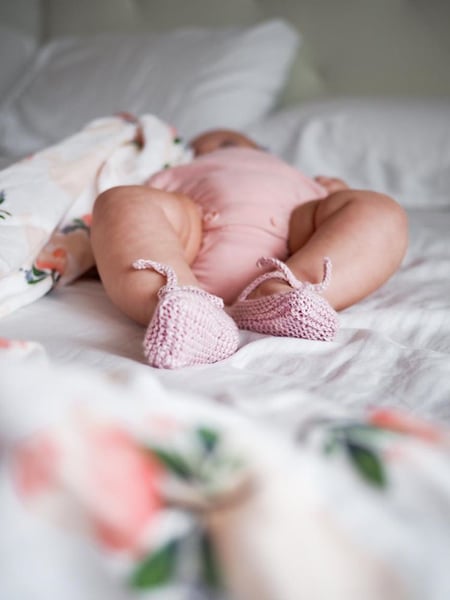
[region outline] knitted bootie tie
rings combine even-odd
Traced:
[[[171,267],[149,260],[139,259],[132,264],[135,269],[152,269],[167,277],[167,283],[158,292],[159,301],[144,337],[143,343],[144,353],[151,366],[170,369],[201,364],[213,363],[226,358],[236,352],[239,341],[239,332],[235,323],[223,309],[224,304],[222,299],[194,286],[178,286],[176,275]]]
[[[231,309],[230,313],[239,328],[270,335],[330,341],[334,338],[338,329],[338,320],[336,312],[320,294],[328,286],[331,273],[331,262],[329,258],[324,258],[324,277],[322,283],[318,284],[305,283],[298,281],[288,267],[282,262],[273,258],[261,258],[258,262],[259,267],[270,265],[274,266],[276,270],[265,273],[258,277],[244,289]],[[287,281],[293,289],[292,291],[265,296],[252,299],[248,299],[248,295],[260,284],[270,278],[277,278]]]

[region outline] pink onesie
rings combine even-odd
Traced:
[[[284,261],[288,255],[287,245],[290,214],[295,207],[310,200],[324,197],[327,193],[323,187],[276,157],[264,151],[242,147],[234,148],[230,147],[199,156],[191,163],[162,171],[149,178],[148,185],[165,191],[181,193],[190,197],[201,207],[203,215],[203,239],[201,249],[192,266],[193,271],[204,289],[223,298],[226,304],[231,304],[247,284],[260,273],[255,264],[260,256],[275,257]]]

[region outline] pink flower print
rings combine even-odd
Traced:
[[[67,253],[66,249],[62,247],[58,247],[51,249],[48,247],[44,247],[37,259],[35,263],[36,268],[43,271],[46,270],[55,272],[61,275],[65,272],[67,264]]]
[[[0,337],[0,349],[10,350],[11,349],[19,349],[24,350],[28,348],[26,347],[29,347],[31,343],[23,340],[16,340],[4,338]]]
[[[87,445],[88,452],[86,468],[88,469],[89,511],[91,515],[91,522],[96,536],[107,548],[119,550],[139,550],[139,542],[145,526],[150,523],[161,508],[162,503],[159,491],[159,486],[163,472],[161,466],[153,457],[138,446],[125,432],[118,429],[93,429],[88,436]]]
[[[114,115],[120,118],[126,122],[134,124],[138,122],[138,118],[133,114],[127,111],[120,111]]]
[[[388,408],[382,408],[380,409],[374,409],[369,416],[369,421],[372,425],[389,430],[414,436],[419,438],[424,441],[437,444],[443,442],[447,437],[444,431],[429,423],[421,419],[400,411]]]
[[[82,215],[81,220],[86,226],[86,227],[90,228],[91,227],[92,219],[92,213],[88,213],[84,215]]]
[[[170,130],[172,138],[174,144],[181,144],[182,140],[182,139],[179,134],[177,129],[175,126],[171,125],[170,128]]]
[[[20,447],[15,454],[16,470],[16,482],[20,491],[22,496],[29,499],[53,487],[57,482],[58,463],[59,453],[57,446],[49,436],[43,435],[34,438]]]
[[[60,522],[63,515],[77,525],[83,521],[89,533],[102,545],[111,550],[121,550],[139,554],[143,550],[146,531],[161,510],[162,502],[159,489],[164,470],[151,453],[141,447],[124,430],[90,422],[71,423],[69,428],[61,428],[52,434],[37,436],[21,445],[14,454],[14,465],[15,479],[19,493],[26,500],[34,502],[37,508],[50,508],[52,518]]]
[[[4,338],[0,338],[0,348],[7,349],[11,346],[11,341],[8,339]]]

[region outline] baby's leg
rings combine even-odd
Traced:
[[[298,207],[291,216],[289,239],[290,256],[286,263],[299,280],[317,283],[321,281],[323,276],[323,257],[330,257],[333,268],[331,283],[323,295],[337,311],[355,303],[381,286],[399,267],[407,248],[407,218],[402,208],[388,196],[376,192],[345,189],[331,194],[322,200],[312,201]],[[275,286],[286,289],[286,285],[276,280],[270,280],[260,286],[267,286],[266,290],[262,289],[258,293],[273,293]]]
[[[94,207],[92,230],[92,245],[99,273],[109,297],[126,314],[141,324],[148,325],[143,342],[144,354],[151,366],[162,368],[175,368],[217,362],[235,353],[239,343],[239,334],[235,323],[225,311],[223,300],[200,289],[190,266],[199,252],[202,235],[202,222],[200,210],[188,197],[142,186],[124,186],[110,189],[99,196]]]
[[[262,266],[272,266],[272,270],[263,274],[244,290],[232,308],[232,315],[240,328],[273,335],[303,338],[314,340],[333,340],[338,329],[338,321],[335,310],[343,309],[368,295],[388,279],[398,267],[405,253],[407,242],[407,223],[404,211],[389,197],[372,192],[344,189],[332,193],[324,199],[310,202],[300,206],[293,212],[290,225],[289,246],[291,254],[284,264],[272,258],[262,260]],[[328,260],[324,277],[324,257],[329,257],[333,266],[333,275],[330,282]],[[303,286],[301,282],[309,282],[317,286]]]
[[[136,321],[144,325],[148,324],[158,301],[157,292],[165,282],[165,278],[154,270],[136,271],[131,264],[139,258],[150,259],[173,268],[181,285],[199,285],[190,267],[198,252],[201,241],[202,222],[198,207],[186,196],[169,193],[144,186],[119,186],[105,191],[97,198],[94,208],[91,235],[92,246],[98,270],[108,296],[123,312]]]

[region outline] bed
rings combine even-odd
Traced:
[[[444,600],[450,597],[450,432],[450,102],[448,8],[443,2],[277,2],[241,0],[184,2],[16,0],[0,6],[0,170],[63,141],[91,120],[119,113],[153,114],[174,126],[184,141],[210,127],[238,128],[307,173],[342,177],[355,187],[376,189],[394,196],[409,213],[410,245],[400,269],[380,290],[340,314],[341,330],[333,343],[264,336],[242,330],[239,351],[220,364],[160,371],[145,364],[141,348],[143,330],[112,306],[98,280],[87,273],[66,285],[37,281],[2,305],[5,281],[0,280],[0,306],[7,306],[0,320],[0,440],[3,459],[0,468],[0,597],[8,600],[190,598],[293,600],[410,599]],[[0,265],[4,273],[16,241],[5,228],[12,211],[0,189]],[[39,221],[36,207],[47,201],[38,180],[31,179],[30,223]]]

